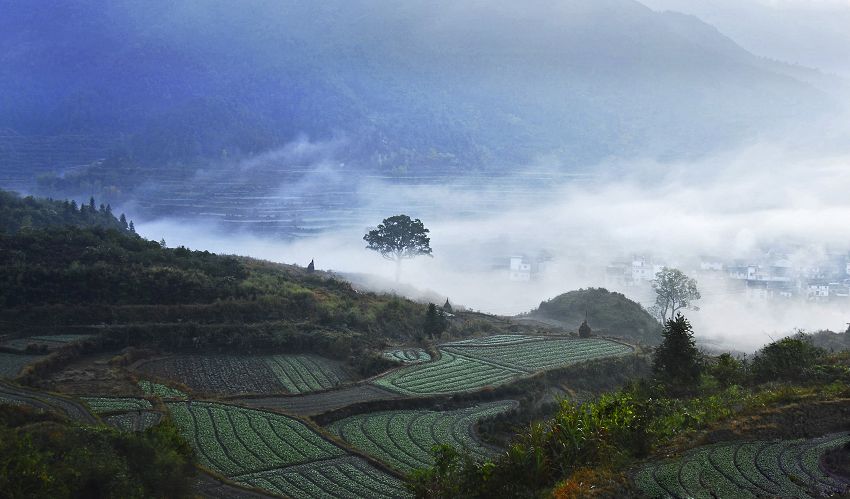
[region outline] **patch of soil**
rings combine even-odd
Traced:
[[[90,395],[94,394],[107,396],[111,395],[115,396],[124,395],[141,396],[142,392],[128,371],[122,367],[110,364],[110,360],[118,353],[113,352],[84,357],[76,360],[59,371],[51,374],[39,382],[40,387],[48,390],[77,395]]]
[[[731,440],[746,439],[758,440],[812,438],[832,433],[850,430],[850,399],[837,399],[825,401],[808,401],[768,409],[733,419],[705,433],[701,443],[712,443]]]
[[[821,457],[821,467],[830,474],[850,484],[850,442],[842,446],[827,452]]]

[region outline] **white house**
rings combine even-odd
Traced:
[[[511,281],[526,282],[531,280],[532,267],[531,264],[527,262],[523,256],[510,256],[509,278]]]

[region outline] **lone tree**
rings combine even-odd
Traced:
[[[588,324],[586,318],[581,324],[578,330],[579,338],[590,338],[592,335],[592,330]]]
[[[661,344],[656,350],[653,363],[653,373],[669,387],[685,388],[695,386],[698,381],[702,371],[701,356],[695,345],[691,323],[683,315],[677,314],[675,318],[670,319],[664,324],[663,339]]]
[[[696,280],[689,277],[679,270],[663,267],[655,276],[652,285],[656,292],[655,310],[662,323],[673,319],[680,310],[689,308],[699,310],[697,306],[692,306],[692,302],[699,300],[701,296],[697,288]]]
[[[369,231],[363,238],[367,243],[367,249],[379,252],[383,258],[396,262],[396,282],[400,277],[402,259],[411,259],[421,255],[433,256],[430,244],[429,231],[419,219],[412,220],[408,215],[396,215],[383,220],[376,229]]]

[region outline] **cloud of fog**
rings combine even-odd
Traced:
[[[387,289],[412,295],[409,285],[468,307],[498,314],[515,314],[535,308],[541,301],[570,290],[590,286],[606,286],[604,267],[615,260],[631,262],[631,255],[649,255],[667,264],[693,268],[700,254],[752,262],[770,251],[787,254],[795,267],[807,267],[828,254],[850,250],[850,194],[850,153],[813,158],[808,151],[761,143],[736,152],[687,163],[626,162],[604,166],[596,178],[556,178],[548,188],[526,188],[528,171],[509,178],[447,181],[436,185],[394,185],[378,179],[359,180],[359,199],[351,206],[358,223],[309,238],[285,242],[246,233],[222,232],[220,226],[162,220],[139,224],[139,231],[153,239],[164,237],[170,243],[303,265],[315,258],[318,268],[376,275]],[[773,303],[749,302],[743,292],[704,282],[700,312],[689,312],[700,338],[747,351],[796,329],[840,328],[850,320],[850,304]],[[364,249],[363,232],[382,218],[399,212],[421,218],[430,229],[435,257],[405,261],[402,278],[405,287],[393,285],[394,265]],[[507,257],[516,254],[536,255],[545,251],[553,258],[538,280],[528,283],[511,282],[507,276]],[[619,290],[649,306],[652,291],[646,287]]]

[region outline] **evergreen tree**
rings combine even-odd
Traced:
[[[128,229],[128,225],[126,217],[124,213],[123,212],[120,216],[119,220],[120,222],[123,226],[125,230]]]
[[[133,221],[130,221],[129,224],[129,231],[133,233],[136,233]]]
[[[683,388],[693,387],[699,380],[702,369],[700,354],[695,345],[691,323],[683,315],[677,314],[675,318],[670,319],[665,323],[662,343],[656,350],[653,365],[653,371],[657,378],[672,388],[676,387]]]
[[[94,197],[92,196],[89,201],[89,209],[92,213],[96,212],[96,203]]]
[[[426,336],[433,339],[439,338],[447,327],[447,322],[444,315],[438,310],[435,304],[429,303],[423,326],[423,331]]]

